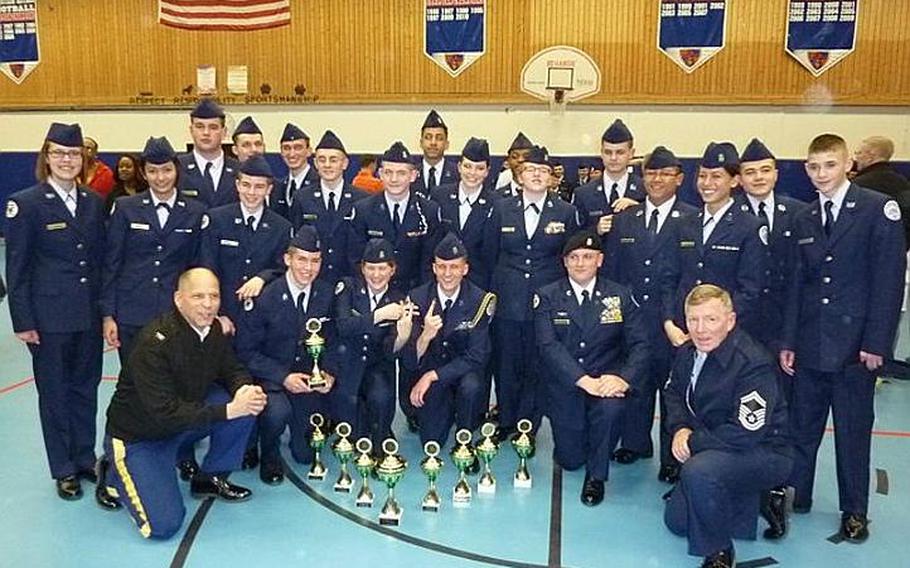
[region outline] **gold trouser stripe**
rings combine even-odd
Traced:
[[[484,296],[471,322],[471,328],[475,327],[486,314],[487,308],[492,301],[495,307],[496,295],[487,291]]]
[[[151,527],[148,518],[132,477],[127,468],[126,463],[126,447],[122,440],[112,438],[112,445],[114,453],[114,460],[115,468],[123,483],[125,489],[132,505],[141,521],[137,524],[142,537],[149,538],[151,534]]]

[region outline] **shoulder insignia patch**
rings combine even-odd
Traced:
[[[757,391],[754,390],[741,398],[738,413],[738,419],[742,427],[750,431],[756,431],[760,429],[765,425],[766,417],[767,403]]]
[[[8,200],[5,212],[6,219],[12,219],[16,217],[19,211],[18,204],[12,200]]]
[[[892,221],[899,221],[901,218],[901,212],[899,206],[895,200],[889,200],[884,204],[883,211],[886,218]],[[9,213],[7,216],[9,217]]]
[[[345,285],[343,281],[339,281],[336,285],[334,293],[336,294],[334,295],[339,295],[344,291]]]

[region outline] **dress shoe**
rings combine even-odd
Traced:
[[[249,499],[252,494],[251,490],[241,486],[232,484],[225,478],[215,475],[198,474],[191,480],[190,491],[192,496],[196,498],[217,497],[225,501],[232,502],[237,502]]]
[[[733,568],[734,564],[734,552],[732,548],[727,549],[706,557],[705,558],[701,568]]]
[[[416,416],[410,416],[406,419],[408,431],[412,433],[417,433],[419,430],[419,425]]]
[[[189,481],[199,472],[199,466],[195,460],[186,460],[180,462],[177,467],[178,467],[180,478],[184,481]]]
[[[70,475],[57,480],[56,483],[57,492],[59,497],[65,500],[77,500],[81,498],[83,494],[80,482],[76,475]]]
[[[645,454],[624,448],[618,448],[613,455],[613,460],[621,464],[632,464],[640,459],[652,457],[653,453],[645,453]]]
[[[763,494],[761,500],[760,513],[769,526],[763,533],[764,538],[770,540],[776,540],[782,538],[787,533],[786,504],[786,494],[784,488],[775,488]]]
[[[280,462],[263,461],[260,466],[260,473],[259,473],[261,481],[269,485],[277,485],[282,483],[284,479],[284,473],[282,465]]]
[[[658,475],[658,480],[670,484],[674,484],[679,480],[680,472],[680,466],[676,464],[666,464],[661,466]]]
[[[96,464],[96,474],[97,484],[95,490],[95,499],[98,506],[104,510],[113,511],[121,508],[121,504],[117,498],[110,494],[106,480],[108,470],[110,465],[108,460],[102,457]]]
[[[598,505],[603,501],[604,495],[604,481],[595,479],[587,475],[586,476],[583,485],[580,498],[582,503],[587,506],[594,506]]]
[[[245,470],[251,470],[256,468],[260,463],[258,451],[255,447],[246,449],[243,457],[241,467]]]
[[[869,537],[868,524],[868,520],[864,514],[844,513],[841,522],[840,534],[846,540],[853,543],[862,543]]]
[[[97,483],[98,478],[95,469],[85,469],[77,471],[77,477],[81,480],[87,481],[94,484]]]

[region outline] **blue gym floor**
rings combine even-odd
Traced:
[[[257,472],[236,472],[231,480],[254,489],[253,499],[241,504],[194,500],[186,493],[187,517],[182,532],[168,542],[144,541],[124,511],[109,513],[96,508],[88,483],[85,497],[76,503],[59,500],[47,472],[28,353],[12,334],[7,306],[0,307],[0,436],[4,464],[0,468],[0,567],[151,567],[364,566],[451,567],[496,566],[597,568],[601,567],[698,567],[700,560],[686,555],[686,542],[664,529],[662,495],[669,488],[656,480],[657,466],[655,459],[613,468],[603,505],[586,509],[578,499],[584,472],[556,471],[549,457],[553,444],[547,424],[540,430],[537,455],[529,464],[534,477],[532,489],[513,489],[510,480],[518,459],[506,445],[492,465],[499,482],[495,496],[476,495],[469,507],[456,509],[451,504],[451,489],[457,476],[449,457],[439,483],[445,501],[439,513],[422,512],[417,504],[427,485],[418,465],[422,455],[416,435],[408,434],[399,416],[395,429],[410,465],[396,493],[405,511],[400,528],[379,527],[376,517],[385,497],[385,487],[372,479],[376,500],[373,509],[356,509],[353,495],[333,493],[332,486],[339,464],[328,455],[329,476],[322,482],[306,482],[306,469],[290,461],[290,478],[276,488],[260,483]],[[780,543],[736,541],[738,566],[906,566],[906,524],[910,516],[910,493],[904,484],[910,468],[910,383],[894,381],[881,387],[876,398],[876,433],[873,439],[870,540],[859,546],[832,540],[839,523],[833,456],[833,437],[828,433],[821,449],[814,509],[810,515],[791,516],[790,534]],[[104,380],[99,391],[99,438],[118,367],[116,353],[105,354]],[[903,336],[898,353],[903,358],[910,350],[910,342]],[[5,252],[0,246],[0,270]]]

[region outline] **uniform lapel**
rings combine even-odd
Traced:
[[[857,216],[857,203],[855,187],[852,183],[848,189],[840,208],[829,239],[829,243],[832,247],[843,235],[847,233],[855,221]]]

